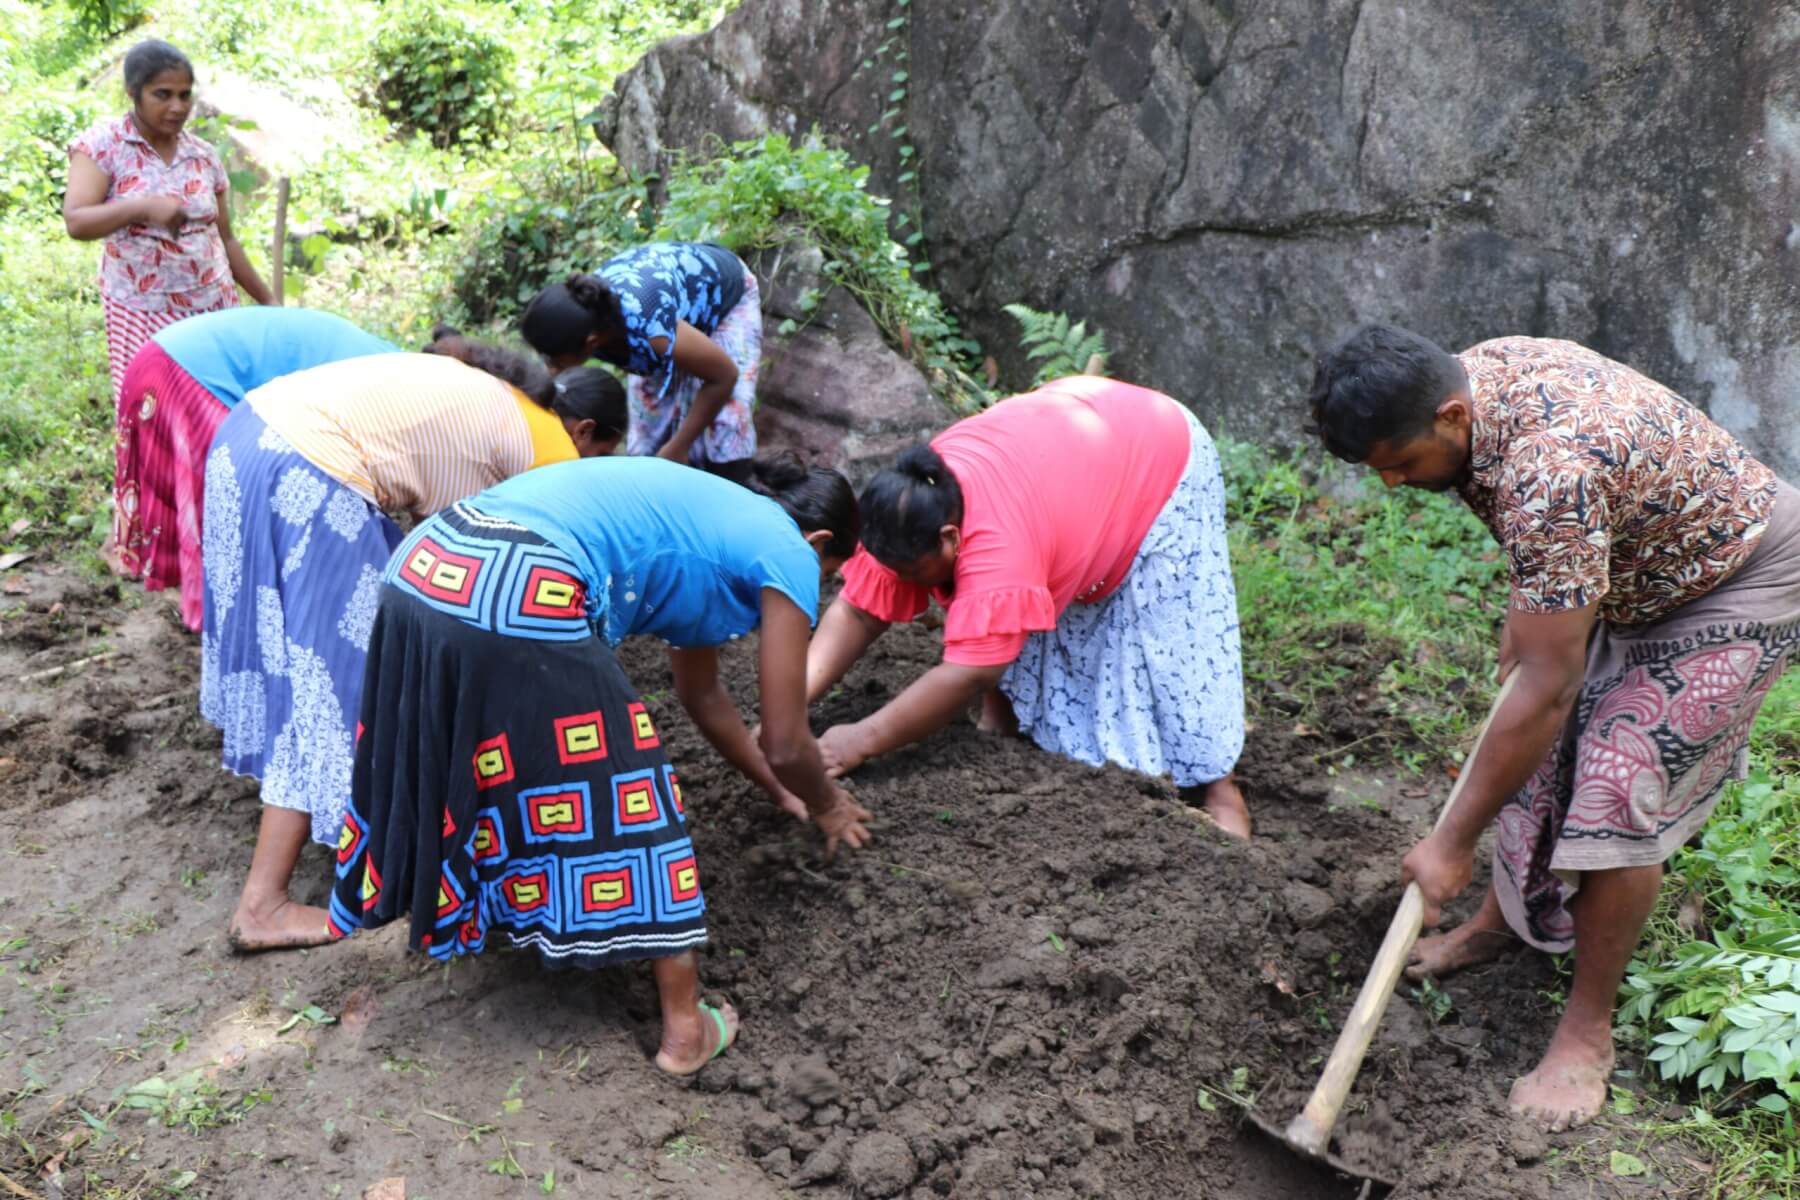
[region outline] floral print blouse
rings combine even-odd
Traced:
[[[137,223],[117,230],[104,240],[99,279],[102,294],[113,301],[145,312],[205,312],[225,306],[236,295],[227,255],[217,225],[221,197],[228,187],[228,176],[215,149],[185,129],[179,136],[173,161],[165,162],[138,130],[130,114],[95,124],[72,141],[68,151],[86,154],[110,177],[106,200],[157,193],[181,198],[186,221],[178,233]]]
[[[1463,498],[1495,535],[1510,560],[1513,608],[1530,613],[1568,610],[1598,602],[1601,618],[1616,626],[1643,625],[1712,590],[1747,559],[1764,531],[1776,494],[1777,478],[1730,434],[1669,389],[1582,346],[1558,339],[1506,338],[1479,343],[1457,356],[1468,376],[1474,409],[1469,479],[1459,487]]]
[[[666,390],[673,375],[673,349],[677,326],[684,321],[709,336],[745,293],[745,266],[729,249],[712,243],[658,242],[635,247],[612,257],[595,272],[616,294],[627,331],[628,357],[621,365],[629,374],[655,380],[658,397]],[[657,338],[668,339],[661,354],[650,344]]]

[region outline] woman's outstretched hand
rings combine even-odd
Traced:
[[[778,787],[769,793],[779,809],[802,822],[807,822],[812,818],[803,800],[785,787]]]
[[[866,760],[861,733],[855,725],[836,725],[826,730],[817,740],[828,778],[837,779],[854,770]]]
[[[840,842],[860,851],[873,840],[865,824],[873,819],[870,813],[855,802],[848,792],[841,788],[834,787],[831,807],[811,815],[826,837],[825,860],[829,861],[834,857]]]

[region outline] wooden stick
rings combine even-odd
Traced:
[[[79,669],[93,663],[109,660],[118,656],[119,651],[110,651],[92,655],[55,667],[18,676],[17,681],[21,683],[40,681],[54,678]]]
[[[1301,1112],[1286,1127],[1284,1137],[1289,1144],[1313,1156],[1324,1156],[1333,1129],[1422,926],[1423,900],[1417,882],[1407,884],[1385,937],[1316,1086]],[[1518,674],[1516,669],[1503,684],[1488,713],[1433,829],[1439,828],[1455,806],[1483,744],[1488,728],[1510,693]]]
[[[276,307],[285,304],[284,288],[286,223],[290,189],[290,179],[284,175],[278,179],[271,265],[271,286]]]
[[[0,1172],[0,1184],[3,1184],[11,1195],[29,1200],[42,1200],[41,1194],[29,1191],[4,1174]]]

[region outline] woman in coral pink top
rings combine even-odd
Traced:
[[[77,240],[104,240],[100,275],[115,403],[126,371],[137,350],[159,329],[185,317],[236,305],[238,284],[260,305],[274,299],[232,232],[226,200],[228,178],[216,150],[184,128],[193,107],[194,71],[187,57],[166,42],[150,39],[133,46],[124,59],[123,76],[133,107],[129,114],[97,124],[72,141],[64,213],[67,232]]]
[[[1109,761],[1203,791],[1207,810],[1226,831],[1248,837],[1249,813],[1230,774],[1245,739],[1238,620],[1225,535],[1223,486],[1213,442],[1190,412],[1160,393],[1100,378],[1075,376],[1007,400],[905,453],[862,492],[863,547],[844,569],[845,587],[820,624],[807,661],[809,699],[821,697],[891,622],[913,620],[934,597],[945,608],[944,661],[863,721],[828,729],[820,744],[838,774],[944,727],[976,694],[983,696],[982,729],[1018,728],[1045,749],[1094,765]]]

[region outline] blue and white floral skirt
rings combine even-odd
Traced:
[[[1168,776],[1185,788],[1229,775],[1244,745],[1245,729],[1239,623],[1226,534],[1223,482],[1215,446],[1196,418],[1187,412],[1191,444],[1189,463],[1173,494],[1150,527],[1120,588],[1098,604],[1070,604],[1052,630],[1030,635],[1020,656],[1006,671],[999,686],[1012,703],[1022,731],[1044,749],[1095,766],[1108,761],[1146,774]]]
[[[201,714],[224,732],[223,764],[229,771],[260,779],[263,803],[311,814],[313,840],[335,846],[350,795],[355,735],[368,641],[378,604],[382,572],[402,536],[396,525],[369,501],[301,456],[248,405],[238,405],[220,426],[207,461],[202,529],[204,577]]]

